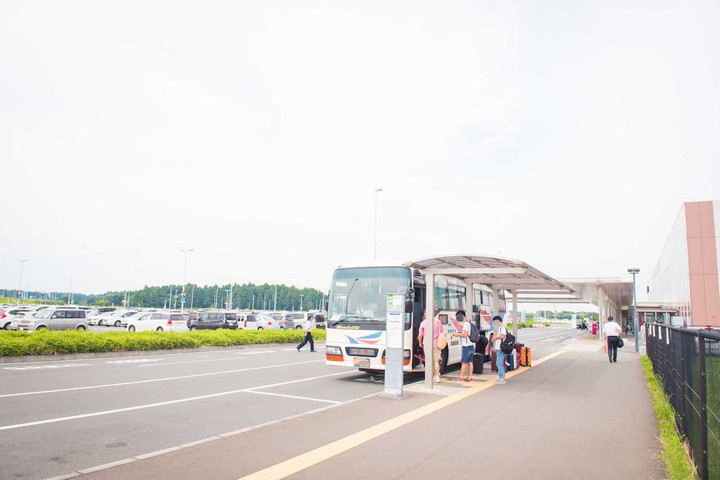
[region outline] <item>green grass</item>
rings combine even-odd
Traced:
[[[696,479],[694,466],[675,424],[675,413],[670,403],[653,371],[651,360],[645,354],[641,361],[652,397],[654,410],[658,420],[661,441],[663,448],[660,456],[668,478],[672,480]]]
[[[54,331],[24,332],[0,331],[0,356],[50,355],[59,354],[90,353],[197,348],[211,346],[225,346],[282,343],[299,343],[304,337],[304,330],[231,330],[221,329],[212,331],[172,332],[111,332],[95,333],[84,331]],[[314,340],[325,341],[325,330],[313,330]]]

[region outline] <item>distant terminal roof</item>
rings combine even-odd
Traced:
[[[450,275],[474,283],[489,285],[496,289],[516,291],[520,293],[539,292],[557,294],[573,294],[574,290],[565,284],[551,277],[522,261],[493,256],[469,255],[448,255],[427,258],[404,263],[404,265],[415,268],[426,274],[439,274]]]

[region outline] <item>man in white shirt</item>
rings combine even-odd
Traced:
[[[475,346],[470,340],[471,325],[469,320],[467,318],[464,311],[458,311],[456,314],[457,323],[461,324],[460,333],[454,333],[453,336],[460,338],[461,352],[461,372],[458,381],[463,382],[473,382],[473,358]]]
[[[619,324],[615,322],[611,315],[605,325],[603,331],[607,339],[607,350],[610,363],[617,363],[617,353],[619,336],[622,330]]]
[[[315,326],[314,317],[308,313],[308,317],[306,321],[304,326],[305,332],[305,338],[296,348],[299,352],[309,341],[310,345],[310,351],[315,353],[314,342],[312,335],[312,331]]]

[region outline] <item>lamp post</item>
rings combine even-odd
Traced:
[[[300,311],[303,311],[303,300],[304,294],[300,294],[299,297],[300,295]]]
[[[374,214],[374,260],[378,259],[377,258],[377,221],[378,201],[378,192],[384,191],[380,188],[375,189]]]
[[[19,293],[20,297],[19,302],[22,303],[22,298],[23,300],[24,293],[22,290],[22,285],[24,269],[24,265],[27,261],[27,258],[25,258],[20,260],[21,268],[20,276],[19,289]]]
[[[639,328],[638,323],[637,309],[636,294],[636,275],[640,272],[640,268],[629,268],[628,273],[632,274],[633,278],[633,327],[635,346],[635,352],[639,352],[639,336],[638,332]]]
[[[194,251],[194,249],[185,249],[180,252],[185,253],[184,269],[183,278],[182,290],[181,299],[181,314],[184,310],[185,298],[186,300],[185,292],[187,272],[188,254]]]

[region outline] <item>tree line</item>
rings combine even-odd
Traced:
[[[324,295],[321,291],[310,288],[300,289],[294,286],[246,283],[241,285],[235,284],[201,286],[189,283],[185,287],[185,308],[201,309],[208,308],[232,308],[264,310],[305,310],[322,309]],[[180,308],[182,303],[182,286],[174,285],[146,286],[141,290],[122,292],[109,292],[99,295],[88,295],[84,302],[88,305],[107,305],[137,307],[170,308]]]

